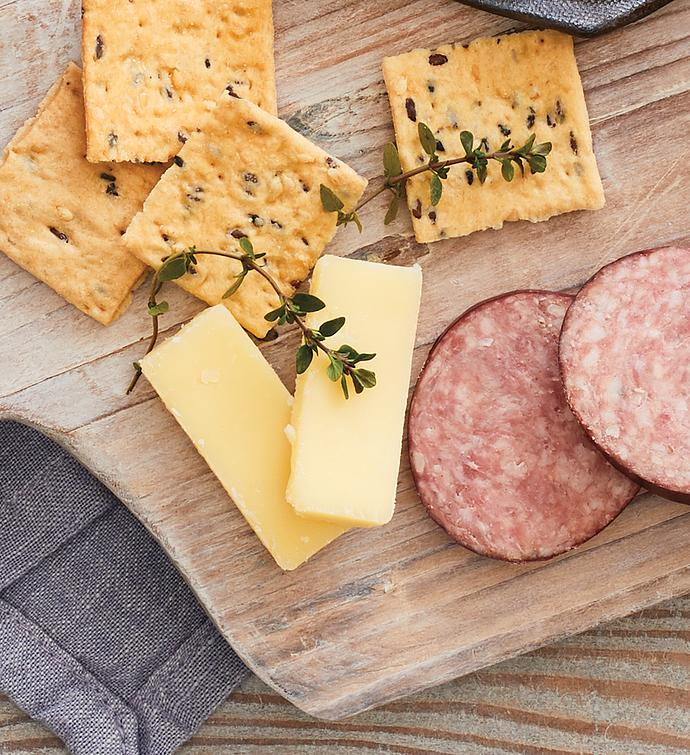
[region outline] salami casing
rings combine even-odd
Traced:
[[[673,499],[690,503],[690,248],[668,247],[629,255],[603,268],[579,292],[565,319],[560,342],[560,363],[567,401],[586,432],[614,464],[645,487]]]
[[[566,405],[559,374],[558,341],[562,321],[573,297],[550,292],[526,291],[508,294],[476,305],[450,326],[433,347],[416,387],[409,415],[409,441],[411,465],[418,491],[430,514],[456,541],[481,554],[511,561],[537,560],[555,556],[589,539],[607,525],[635,495],[639,487],[613,468],[597,451]]]

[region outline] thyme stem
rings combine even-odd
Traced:
[[[464,152],[463,156],[441,160],[437,152],[445,148],[425,123],[418,122],[419,143],[429,160],[414,169],[403,171],[398,150],[394,143],[385,144],[383,155],[384,174],[382,183],[367,196],[360,200],[352,210],[345,210],[345,203],[328,187],[322,184],[320,188],[322,204],[325,210],[337,214],[336,225],[346,225],[353,221],[361,232],[362,224],[358,213],[366,205],[386,190],[392,195],[384,221],[386,226],[396,218],[401,201],[405,196],[407,181],[414,176],[427,172],[431,174],[429,185],[429,202],[434,207],[439,204],[443,191],[443,181],[448,178],[450,167],[463,163],[469,166],[468,183],[472,183],[474,173],[481,185],[487,180],[489,162],[500,162],[502,178],[509,183],[513,180],[516,166],[524,177],[526,164],[532,174],[545,172],[547,165],[547,156],[553,147],[550,142],[535,144],[536,135],[532,133],[524,144],[518,147],[512,144],[510,138],[506,139],[497,150],[490,152],[484,138],[475,148],[474,135],[468,131],[460,131],[460,141]]]
[[[371,360],[375,354],[361,354],[351,347],[344,345],[335,350],[325,345],[324,339],[336,333],[344,324],[345,318],[339,318],[323,323],[318,331],[311,328],[305,322],[306,313],[322,310],[326,305],[319,299],[309,294],[297,294],[292,298],[286,297],[278,283],[267,270],[265,263],[259,262],[266,254],[255,254],[250,241],[245,237],[239,240],[243,253],[191,249],[167,257],[153,276],[148,299],[148,311],[153,321],[152,333],[145,355],[154,349],[159,337],[159,317],[169,310],[167,302],[158,302],[157,297],[165,281],[178,279],[193,270],[198,256],[213,256],[222,257],[240,262],[243,269],[235,276],[236,281],[223,298],[228,297],[238,289],[249,272],[254,271],[262,276],[278,296],[280,307],[265,316],[268,321],[277,321],[281,324],[294,322],[301,332],[303,344],[298,351],[296,360],[298,373],[304,372],[311,363],[313,355],[319,351],[323,352],[329,360],[328,376],[332,381],[340,381],[345,398],[349,397],[347,378],[351,380],[357,394],[376,384],[375,373],[356,366],[358,362]],[[137,361],[134,365],[135,372],[127,390],[127,395],[134,389],[142,373],[141,365]]]
[[[291,301],[286,297],[273,277],[266,271],[265,266],[258,263],[255,259],[249,258],[245,255],[230,253],[200,250],[195,250],[194,255],[206,255],[219,256],[240,261],[250,269],[260,274],[269,284],[278,296],[281,305],[292,311],[295,316],[294,321],[302,332],[305,342],[313,345],[324,353],[329,359],[334,358],[336,351],[331,349],[318,339],[314,338],[314,330],[308,327],[304,319],[298,316],[298,312],[292,305]],[[354,368],[350,364],[345,364],[342,371],[349,375]]]
[[[157,272],[152,279],[148,301],[148,305],[149,309],[156,306],[156,297],[162,286],[158,278]],[[153,349],[157,342],[159,334],[159,328],[158,315],[151,318],[153,321],[152,332],[147,349],[144,356],[148,355]],[[126,392],[128,396],[134,389],[142,373],[140,364],[138,362],[134,364],[135,371]]]
[[[384,183],[368,196],[362,199],[356,206],[354,212],[358,212],[363,207],[376,197],[388,190],[392,189],[402,183],[406,183],[409,178],[429,171],[434,172],[444,168],[463,163],[473,164],[473,157],[466,155],[465,156],[441,161],[430,162],[398,175],[385,178]],[[497,151],[492,153],[488,153],[484,156],[487,160],[496,159],[494,160],[511,159],[515,151]]]

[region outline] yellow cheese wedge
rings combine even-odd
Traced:
[[[308,321],[312,328],[331,318],[346,316],[345,327],[326,342],[333,348],[347,343],[361,352],[376,352],[375,360],[360,365],[377,373],[377,386],[345,400],[340,385],[329,380],[326,374],[326,357],[319,357],[298,380],[289,434],[293,443],[292,470],[287,490],[287,499],[298,514],[366,528],[381,525],[391,520],[394,508],[405,413],[421,291],[421,271],[419,267],[408,268],[326,256],[316,264],[310,291],[326,303],[327,308],[310,316]]]
[[[286,501],[285,492],[290,470],[291,448],[284,431],[290,419],[292,397],[254,343],[222,304],[202,312],[176,335],[169,339],[141,361],[143,372],[237,506],[253,530],[281,568],[288,570],[294,569],[344,531],[343,526],[300,518]]]

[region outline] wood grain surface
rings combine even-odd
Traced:
[[[226,637],[260,677],[302,709],[320,717],[339,718],[437,684],[690,590],[690,509],[644,495],[601,535],[570,555],[547,563],[515,566],[477,557],[456,545],[426,516],[414,492],[405,453],[399,483],[396,515],[390,525],[376,530],[350,532],[294,573],[283,574],[275,566],[172,419],[145,384],[127,399],[122,392],[148,326],[143,290],[123,318],[106,330],[94,324],[2,257],[0,267],[0,414],[20,418],[50,432],[104,481],[159,538]],[[690,0],[677,0],[644,22],[598,39],[579,42],[577,48],[608,205],[603,211],[562,216],[541,224],[513,223],[500,230],[427,246],[414,243],[407,214],[385,229],[381,204],[367,205],[362,236],[351,227],[340,232],[329,251],[399,264],[421,263],[426,280],[412,377],[416,376],[435,336],[470,304],[503,291],[522,287],[562,289],[577,287],[605,262],[644,247],[687,241],[688,117],[690,110]],[[324,0],[276,0],[276,49],[281,114],[296,128],[370,178],[378,174],[381,148],[392,132],[380,67],[382,56],[508,29],[511,23],[448,0]],[[0,4],[0,137],[5,142],[76,50],[79,7],[71,0],[6,0]],[[296,335],[289,331],[263,349],[290,387]],[[200,310],[201,304],[177,290],[169,296],[173,312],[163,322],[168,332]]]
[[[584,753],[627,755],[679,755],[690,750],[690,596],[676,599],[554,645],[338,723],[319,722],[300,712],[254,677],[250,679],[217,710],[189,743],[180,750],[180,755],[365,755],[372,752],[418,755],[448,753],[468,755]],[[7,700],[0,698],[0,752],[13,755],[32,754],[56,755],[66,752],[51,733],[30,720]]]

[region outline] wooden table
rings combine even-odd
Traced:
[[[663,604],[549,647],[339,723],[330,724],[309,718],[252,677],[223,705],[180,752],[184,755],[327,755],[364,755],[373,751],[409,755],[437,753],[524,753],[614,753],[622,755],[673,755],[690,752],[690,595]],[[57,755],[66,751],[48,730],[31,721],[5,698],[0,697],[0,753]]]

